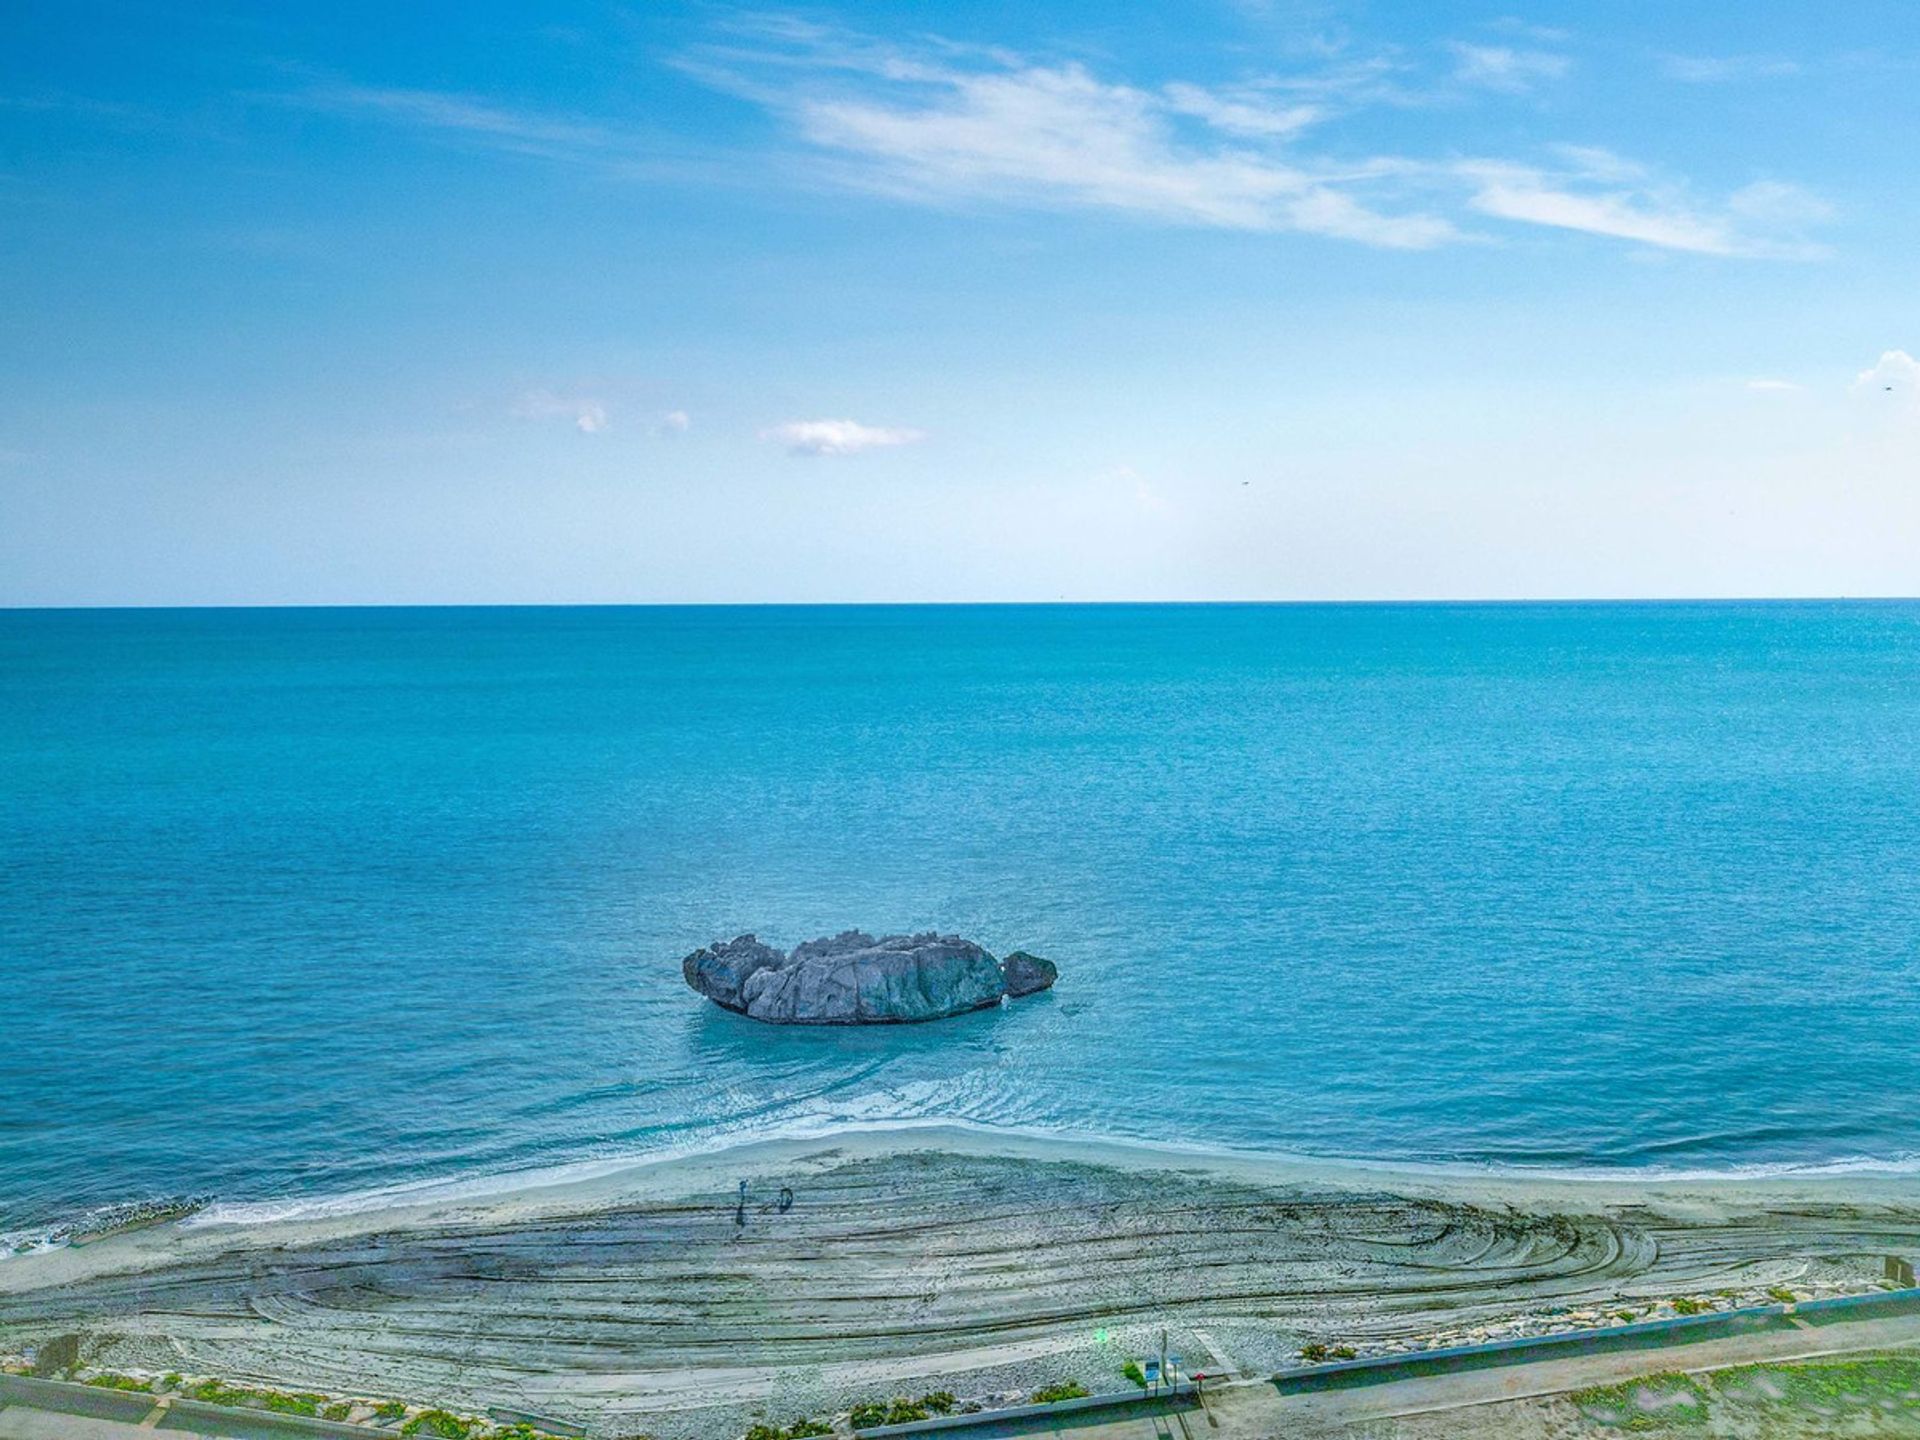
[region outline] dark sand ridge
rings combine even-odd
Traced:
[[[1887,1254],[1920,1251],[1920,1181],[1850,1179],[1634,1184],[1421,1175],[1208,1159],[938,1131],[764,1144],[574,1185],[477,1200],[272,1224],[168,1227],[0,1264],[0,1350],[79,1331],[95,1363],[479,1407],[504,1404],[578,1419],[601,1431],[725,1437],[762,1406],[781,1418],[938,1385],[964,1395],[1020,1389],[1061,1377],[1116,1383],[1121,1360],[1154,1347],[1162,1324],[1193,1367],[1267,1370],[1289,1362],[1306,1338],[1370,1346],[1477,1329],[1559,1307],[1595,1312],[1666,1295],[1869,1281]],[[734,1224],[735,1176],[752,1181],[746,1226]],[[796,1192],[790,1211],[774,1208],[782,1184]]]

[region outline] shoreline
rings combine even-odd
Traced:
[[[1876,1289],[1886,1255],[1920,1255],[1920,1177],[1852,1175],[1643,1179],[1416,1171],[916,1124],[756,1140],[483,1195],[428,1196],[345,1213],[232,1221],[211,1214],[124,1232],[0,1264],[0,1333],[14,1349],[77,1333],[88,1364],[131,1373],[165,1370],[327,1393],[370,1394],[470,1409],[498,1405],[580,1419],[608,1432],[697,1437],[739,1432],[755,1414],[798,1414],[925,1389],[992,1399],[1072,1379],[1097,1386],[1171,1330],[1175,1349],[1224,1374],[1272,1374],[1313,1345],[1371,1355],[1732,1307],[1787,1290],[1799,1300]]]
[[[377,1191],[335,1198],[236,1206],[215,1202],[179,1216],[115,1229],[87,1242],[16,1253],[0,1265],[0,1305],[9,1294],[176,1263],[194,1255],[330,1243],[367,1235],[454,1228],[534,1226],[702,1193],[730,1197],[742,1176],[816,1174],[847,1165],[895,1162],[922,1156],[1114,1172],[1127,1177],[1352,1196],[1383,1195],[1447,1205],[1498,1205],[1517,1212],[1592,1216],[1654,1204],[1671,1211],[1762,1211],[1811,1205],[1920,1207],[1920,1173],[1862,1170],[1744,1174],[1658,1175],[1464,1169],[1388,1162],[1317,1160],[1091,1137],[1069,1137],[942,1121],[868,1125],[803,1135],[764,1136],[637,1160],[600,1162],[582,1175],[574,1165],[467,1182],[427,1182],[413,1190]]]
[[[1809,1166],[1759,1164],[1725,1170],[1564,1168],[1314,1157],[1069,1132],[1017,1130],[953,1120],[902,1120],[749,1136],[649,1154],[323,1196],[260,1201],[144,1202],[89,1212],[129,1215],[132,1223],[113,1221],[86,1237],[0,1255],[0,1296],[8,1292],[7,1273],[25,1262],[73,1251],[147,1249],[140,1238],[165,1236],[176,1246],[203,1232],[222,1236],[261,1231],[293,1241],[448,1222],[579,1213],[699,1187],[736,1171],[833,1160],[872,1160],[922,1152],[964,1157],[1097,1166],[1132,1173],[1170,1173],[1267,1185],[1381,1191],[1440,1199],[1498,1199],[1511,1205],[1586,1208],[1692,1195],[1726,1201],[1829,1199],[1907,1201],[1920,1197],[1920,1157],[1903,1161],[1840,1160]],[[177,1209],[182,1213],[145,1220],[138,1211]]]

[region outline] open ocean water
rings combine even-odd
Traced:
[[[191,1193],[246,1213],[425,1182],[470,1181],[799,1129],[928,1118],[1320,1157],[1554,1169],[1914,1168],[1920,1149],[1920,605],[1898,603],[849,608],[369,609],[0,613],[0,1232],[34,1234],[103,1206]],[[949,930],[1058,961],[1053,994],[930,1026],[782,1031],[722,1012],[683,987],[678,960],[702,942],[750,930],[780,945],[845,928]]]

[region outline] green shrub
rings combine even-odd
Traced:
[[[116,1374],[103,1374],[87,1378],[84,1383],[89,1386],[125,1391],[146,1391],[150,1389],[148,1382],[124,1375]]]
[[[318,1414],[327,1397],[309,1393],[290,1393],[228,1385],[220,1380],[207,1380],[191,1389],[190,1398],[205,1403],[234,1408],[262,1409],[274,1412],[312,1417]]]
[[[1704,1302],[1688,1297],[1678,1297],[1672,1300],[1672,1306],[1676,1314],[1680,1316],[1694,1316],[1708,1311],[1711,1307]]]
[[[929,1392],[921,1397],[920,1404],[936,1415],[946,1415],[953,1412],[957,1399],[950,1391]]]
[[[885,1423],[889,1425],[902,1424],[930,1418],[930,1412],[921,1403],[899,1396],[892,1401],[887,1411]]]
[[[811,1418],[800,1418],[793,1421],[783,1433],[782,1440],[806,1440],[810,1437],[830,1436],[833,1432],[831,1425]]]
[[[1311,1364],[1321,1363],[1329,1358],[1329,1350],[1325,1344],[1318,1342],[1309,1342],[1301,1347],[1299,1352],[1301,1359]]]
[[[404,1403],[396,1400],[391,1400],[378,1403],[374,1408],[373,1417],[376,1421],[389,1422],[399,1419],[405,1415],[407,1407]]]
[[[183,1383],[183,1377],[176,1373],[169,1373],[159,1382],[158,1389],[165,1391],[178,1391]]]
[[[778,1428],[762,1424],[754,1424],[745,1434],[742,1440],[783,1440],[782,1433]]]
[[[352,1403],[347,1401],[339,1401],[326,1405],[321,1412],[321,1418],[333,1421],[346,1421],[353,1408]]]
[[[1088,1389],[1075,1380],[1068,1380],[1033,1392],[1032,1402],[1036,1404],[1049,1404],[1072,1399],[1083,1398],[1090,1394]]]
[[[863,1402],[852,1407],[849,1416],[849,1422],[854,1429],[874,1427],[886,1423],[887,1411],[885,1406],[869,1402]]]
[[[1783,1286],[1772,1286],[1766,1292],[1771,1299],[1781,1303],[1795,1303],[1797,1299],[1795,1292]]]
[[[1147,1380],[1139,1362],[1129,1359],[1123,1367],[1123,1374],[1125,1378],[1140,1388],[1146,1388]]]
[[[408,1436],[416,1435],[424,1431],[442,1440],[467,1440],[474,1428],[473,1423],[443,1410],[432,1409],[415,1416],[402,1426],[401,1433]]]

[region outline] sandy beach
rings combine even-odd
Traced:
[[[1645,1181],[1401,1172],[924,1128],[750,1144],[555,1185],[247,1224],[178,1222],[0,1263],[0,1350],[18,1354],[55,1335],[80,1334],[85,1364],[139,1373],[177,1372],[479,1409],[510,1406],[569,1419],[600,1433],[711,1436],[735,1433],[759,1413],[785,1418],[934,1387],[986,1401],[1064,1378],[1113,1389],[1125,1358],[1156,1349],[1163,1325],[1190,1368],[1250,1376],[1292,1363],[1310,1342],[1371,1351],[1666,1313],[1670,1300],[1749,1304],[1784,1286],[1802,1297],[1872,1287],[1887,1256],[1920,1250],[1920,1179],[1872,1176]]]

